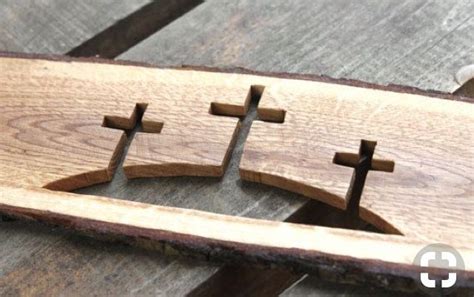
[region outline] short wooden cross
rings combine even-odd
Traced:
[[[361,140],[361,142],[358,154],[339,152],[336,153],[333,159],[333,163],[344,166],[354,168],[354,171],[348,191],[346,195],[346,209],[348,212],[357,216],[359,215],[359,207],[361,198],[367,175],[370,170],[389,172],[393,172],[395,163],[393,161],[385,160],[379,160],[373,159],[374,150],[377,143],[374,141]]]

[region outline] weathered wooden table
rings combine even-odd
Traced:
[[[173,1],[94,1],[46,0],[29,2],[0,1],[0,50],[89,56],[94,55],[174,66],[184,64],[226,67],[242,67],[262,71],[309,73],[357,79],[383,84],[393,83],[448,92],[458,88],[452,76],[458,69],[474,60],[474,3],[467,1],[408,0],[404,1],[309,1],[223,1],[212,0],[204,2],[187,0]],[[171,257],[119,243],[98,241],[61,229],[18,221],[0,223],[0,295],[223,295],[274,295],[284,291],[284,295],[338,296],[342,294],[391,296],[399,294],[383,290],[330,283],[320,280],[319,276],[304,276],[281,270],[209,263],[182,257]],[[77,192],[204,210],[225,214],[335,226],[340,226],[342,213],[322,204],[282,190],[240,181],[237,169],[246,135],[255,116],[253,111],[243,121],[243,128],[233,153],[230,165],[222,179],[189,177],[127,180],[120,170],[110,184],[94,186]],[[351,228],[371,228],[361,223]]]

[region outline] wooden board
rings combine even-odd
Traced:
[[[309,72],[337,76],[347,75],[339,72],[347,62],[357,63],[356,73],[348,72],[351,77],[380,82],[404,83],[430,89],[449,91],[457,86],[452,82],[452,73],[460,66],[470,61],[472,25],[466,24],[449,31],[451,24],[459,25],[468,10],[458,1],[433,2],[397,1],[386,1],[380,9],[360,3],[365,9],[357,9],[343,1],[330,5],[317,5],[312,1],[301,1],[300,5],[290,6],[284,1],[269,1],[263,4],[261,9],[253,9],[255,3],[243,2],[235,10],[233,2],[211,3],[204,8],[199,8],[171,24],[142,46],[130,51],[130,59],[179,65],[205,63],[209,65],[220,64],[289,72]],[[88,241],[71,233],[49,232],[50,229],[20,222],[0,223],[1,237],[5,239],[1,244],[1,287],[21,290],[28,289],[47,294],[57,292],[99,292],[121,294],[128,292],[147,294],[184,294],[217,270],[217,265],[187,260],[158,257],[119,245]],[[308,201],[298,195],[268,187],[240,183],[237,170],[243,137],[240,136],[233,153],[233,158],[222,180],[199,178],[171,178],[126,180],[120,167],[112,183],[80,190],[80,192],[168,205],[186,207],[222,213],[260,218],[283,220]],[[245,48],[237,56],[229,55],[220,42],[205,42],[220,31],[228,22],[227,13],[230,9],[237,21],[227,27],[221,37],[230,49],[245,43]],[[287,22],[278,17],[306,14],[310,16],[303,23],[293,19]],[[344,46],[354,41],[354,35],[365,42],[352,47],[350,56]],[[325,25],[326,16],[332,16],[340,22],[339,26]],[[12,20],[2,28],[17,28],[22,25]],[[274,59],[275,52],[285,51],[285,59]],[[34,49],[26,42],[20,46],[33,51],[40,51],[41,47]],[[371,26],[359,25],[363,19],[371,19]],[[315,31],[296,30],[304,24]],[[275,33],[288,38],[284,43],[282,38],[272,38]],[[372,62],[366,58],[374,55],[380,58]],[[354,28],[355,34],[346,34],[347,28]],[[256,36],[259,42],[245,42]],[[302,58],[300,50],[303,46],[306,50]],[[54,8],[47,15],[54,18]],[[315,214],[314,219],[320,224],[319,215]],[[75,275],[67,273],[68,269],[76,271]],[[63,52],[59,46],[54,52]],[[78,30],[83,26],[74,26]]]
[[[262,71],[308,73],[355,79],[382,84],[398,84],[451,92],[459,87],[454,78],[455,73],[462,67],[473,62],[474,19],[472,14],[474,3],[470,1],[405,0],[401,1],[386,0],[375,3],[371,1],[322,1],[300,0],[297,5],[284,1],[265,0],[256,2],[211,0],[198,7],[185,17],[175,22],[124,54],[121,58],[164,65],[201,65],[225,67],[241,67]]]
[[[3,0],[0,12],[0,50],[7,51],[64,54],[70,51],[140,8],[150,3],[150,0],[114,1],[110,0],[100,1],[66,1],[48,0],[29,2],[10,0]]]
[[[50,189],[68,191],[111,180],[118,156],[123,149],[125,133],[116,129],[131,129],[136,125],[138,109],[147,108],[142,120],[144,132],[138,134],[129,151],[125,165],[125,171],[130,177],[151,176],[199,175],[219,176],[223,174],[233,140],[238,127],[238,119],[210,114],[211,105],[222,106],[229,109],[222,113],[244,115],[250,86],[241,83],[234,86],[225,80],[216,84],[216,74],[205,74],[181,71],[173,71],[134,67],[124,67],[102,64],[69,62],[63,63],[40,60],[3,58],[1,66],[2,78],[2,134],[6,136],[1,141],[5,150],[2,163],[0,181],[15,180],[17,185],[43,187]]]
[[[335,283],[327,283],[321,282],[316,276],[307,276],[279,295],[285,297],[301,297],[299,296],[317,297],[321,296],[330,297],[346,296],[357,297],[375,296],[380,297],[396,297],[400,296],[411,297],[415,297],[420,296],[419,292],[413,293],[391,291],[378,288],[370,288],[359,286]]]
[[[413,259],[426,242],[394,235],[385,235],[287,223],[234,217],[176,208],[164,207],[100,197],[52,192],[47,190],[19,188],[7,186],[0,186],[0,208],[2,212],[15,216],[59,224],[77,229],[117,235],[152,241],[157,247],[161,243],[167,243],[176,248],[201,254],[207,259],[227,257],[252,262],[259,262],[291,266],[303,271],[314,272],[321,269],[365,282],[383,282],[389,285],[413,286],[423,268],[413,264]],[[472,288],[474,264],[471,260],[474,255],[474,251],[468,246],[457,250],[466,257],[466,271],[458,271],[458,285],[462,288]],[[445,269],[426,268],[435,275],[442,275]]]
[[[436,242],[473,244],[473,238],[469,235],[474,226],[474,221],[467,218],[474,217],[474,181],[468,172],[473,172],[474,148],[474,108],[472,104],[396,93],[320,83],[299,81],[295,82],[283,82],[266,87],[259,105],[259,112],[261,120],[274,119],[283,123],[254,122],[246,143],[240,169],[242,178],[279,187],[317,199],[336,207],[345,209],[348,202],[346,198],[354,169],[333,163],[336,153],[353,153],[357,159],[351,161],[357,164],[360,141],[367,140],[377,142],[372,163],[373,168],[386,159],[396,163],[393,172],[369,171],[362,194],[360,214],[362,218],[388,233],[395,233]]]
[[[370,1],[347,2],[343,1],[299,1],[297,6],[279,0],[251,2],[245,1],[207,1],[202,5],[119,57],[123,59],[156,63],[162,65],[203,65],[225,67],[241,67],[263,71],[273,71],[320,74],[335,77],[346,77],[384,84],[400,84],[451,92],[459,87],[453,77],[459,68],[472,62],[474,25],[472,21],[472,3],[464,1],[386,1],[374,3]],[[272,188],[254,187],[251,193],[262,199],[249,199],[249,190],[242,189],[231,167],[221,183],[210,184],[204,181],[194,181],[196,186],[178,191],[173,189],[185,187],[188,179],[167,180],[159,183],[133,183],[134,190],[148,197],[147,201],[157,201],[171,205],[221,211],[227,214],[246,214],[252,217],[283,220],[298,208],[303,206],[306,201],[295,196],[288,200],[286,192],[273,192]],[[179,276],[187,286],[196,274],[215,274],[215,266],[196,263],[191,267],[178,263]],[[98,192],[117,197],[132,198],[125,186],[124,179],[119,179],[113,186],[100,188]],[[255,269],[242,267],[234,270],[226,268],[227,278],[232,280],[231,284],[237,284],[236,275],[243,275],[243,271],[254,273]],[[152,199],[149,195],[153,191],[166,195],[171,192],[177,193],[178,199]],[[175,275],[175,268],[170,268],[160,267],[163,275]],[[316,214],[314,223],[323,225],[324,217]],[[241,286],[252,287],[256,281],[246,281]],[[267,281],[262,287],[270,288],[275,281]],[[217,199],[219,193],[226,193],[227,198]],[[331,291],[322,291],[320,295],[331,295]],[[222,288],[223,284],[212,284],[217,288]],[[220,294],[228,294],[228,290],[223,289]],[[85,190],[86,193],[93,194],[93,190]],[[309,290],[305,294],[315,293]],[[268,195],[273,203],[269,203]]]
[[[31,3],[8,0],[2,2],[2,11],[0,11],[0,50],[20,52],[66,54],[77,57],[86,56],[98,56],[112,58],[122,53],[202,2],[201,0],[188,0],[166,1],[161,0],[105,1],[83,1],[79,3],[75,1],[44,0]]]
[[[118,128],[129,128],[136,121],[133,115],[134,105],[147,106],[142,122],[145,131],[153,134],[139,134],[133,141],[125,162],[125,171],[131,168],[135,170],[129,177],[198,174],[202,168],[215,168],[215,160],[223,169],[238,121],[228,115],[241,115],[246,112],[250,93],[264,90],[260,105],[263,118],[275,119],[274,114],[281,114],[281,106],[274,106],[285,91],[298,95],[313,94],[291,106],[306,103],[306,108],[292,110],[288,108],[283,124],[264,124],[296,127],[289,119],[303,117],[308,111],[329,117],[327,132],[337,139],[337,133],[331,133],[331,113],[322,113],[318,110],[339,102],[338,109],[346,112],[357,110],[352,103],[362,101],[366,108],[385,102],[396,110],[424,112],[417,109],[428,100],[434,107],[427,116],[455,113],[463,122],[472,123],[472,104],[431,98],[419,95],[407,94],[320,82],[228,73],[215,73],[206,71],[163,69],[71,61],[53,61],[45,59],[22,59],[4,56],[1,60],[1,81],[5,87],[1,94],[3,130],[7,136],[2,144],[6,147],[1,170],[3,183],[19,187],[69,189],[105,181],[111,160],[122,135],[102,125]],[[87,208],[69,214],[70,207],[57,202],[62,197],[46,191],[40,203],[30,199],[15,199],[16,194],[27,197],[29,192],[20,192],[10,186],[3,190],[3,210],[11,214],[33,216],[41,220],[54,221],[64,218],[66,224],[85,229],[92,220],[101,223],[90,228],[121,234],[120,230],[108,225],[128,225],[127,221],[119,221],[120,216],[111,212],[111,219],[104,219]],[[256,171],[265,174],[258,159],[249,166],[248,159],[265,153],[264,149],[251,149],[257,143],[252,135],[259,132],[259,126],[252,128],[242,164],[243,172]],[[449,237],[450,243],[464,252],[469,260],[471,242],[463,226],[470,223],[452,218],[450,222],[460,232]],[[206,238],[202,244],[209,245],[223,234],[198,234],[196,230],[173,229],[158,222],[152,226],[142,228]],[[317,184],[311,186],[332,194],[328,197],[321,196],[313,197],[340,207],[339,186],[336,182],[326,188]],[[409,267],[414,249],[407,248],[407,252],[393,262],[373,253],[375,260]],[[271,239],[263,242],[248,242],[237,240],[240,236],[221,240],[266,247]],[[87,207],[110,208],[115,202],[106,207],[98,205],[95,197],[81,202]],[[283,158],[272,165],[276,176],[283,176],[279,169],[287,161]],[[298,160],[309,160],[316,150],[303,150]],[[378,133],[386,140],[398,135],[390,129]],[[280,144],[288,139],[281,133],[274,137],[263,136]],[[416,238],[411,233],[404,237],[395,237],[408,245]],[[19,143],[26,149],[22,152],[35,158],[17,158]],[[301,180],[306,172],[297,170],[288,179]],[[433,232],[428,225],[421,225],[414,234]],[[44,139],[50,139],[59,144],[43,150]],[[339,121],[353,125],[363,125],[347,117]],[[364,232],[344,231],[354,233],[356,237],[375,236]],[[367,255],[355,255],[356,260],[366,264]],[[150,239],[170,240],[157,232]],[[210,215],[199,213],[192,215],[198,221]],[[453,125],[451,132],[463,133],[460,126]],[[426,204],[439,203],[438,197],[432,197]],[[365,120],[368,116],[362,112],[353,115]],[[340,98],[320,95],[331,91]],[[390,236],[379,235],[379,245]],[[428,236],[415,245],[431,242]],[[208,175],[221,175],[223,172],[204,172]],[[472,204],[466,203],[467,215],[471,210]],[[326,254],[317,247],[308,250]],[[335,252],[334,257],[345,256],[344,252]],[[472,150],[466,149],[467,158],[472,157]],[[324,172],[329,176],[334,169],[328,168]],[[305,134],[293,133],[296,140]],[[32,128],[35,133],[25,136],[30,131],[24,127]],[[413,277],[412,272],[397,277]],[[456,158],[462,158],[453,151],[448,151]],[[259,224],[263,222],[252,221],[244,224]],[[446,187],[451,185],[444,180],[440,180]],[[312,127],[309,117],[305,125]],[[213,143],[212,148],[201,143]],[[408,142],[416,145],[417,138]],[[130,226],[139,222],[131,219]],[[397,209],[386,204],[386,209]],[[216,160],[208,156],[219,155]],[[290,247],[282,244],[284,251]],[[369,275],[371,269],[363,268]],[[302,124],[295,131],[302,131]],[[225,217],[222,221],[235,220]],[[122,235],[135,236],[131,232]],[[94,110],[86,109],[93,104]],[[101,128],[108,133],[100,134]],[[59,161],[62,169],[56,168]],[[81,216],[90,212],[90,217]],[[55,156],[54,164],[49,160]],[[430,172],[436,178],[437,172]],[[284,252],[285,259],[290,253]],[[392,125],[398,126],[395,119]],[[325,122],[317,123],[324,127]]]

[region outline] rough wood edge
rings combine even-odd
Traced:
[[[311,272],[319,271],[329,260],[333,261],[331,267],[342,265],[338,268],[347,267],[348,271],[344,271],[344,277],[352,275],[351,271],[356,271],[356,277],[361,272],[370,272],[369,266],[377,267],[381,266],[388,269],[384,272],[379,271],[368,278],[364,277],[363,281],[370,281],[379,286],[381,278],[385,280],[384,285],[393,281],[397,283],[401,280],[406,285],[405,281],[412,284],[414,280],[413,276],[418,277],[418,271],[414,271],[411,265],[397,265],[388,268],[384,263],[373,262],[369,265],[359,263],[360,259],[331,258],[324,254],[314,255],[308,259],[305,253],[298,250],[283,251],[273,248],[240,245],[236,248],[223,242],[200,238],[182,239],[179,234],[158,233],[156,237],[137,234],[133,235],[121,232],[119,225],[115,230],[114,226],[101,226],[105,222],[83,220],[84,225],[75,222],[75,218],[50,213],[42,214],[34,210],[10,208],[4,205],[0,205],[0,209],[8,215],[24,217],[25,215],[30,219],[57,224],[80,230],[88,230],[102,232],[134,238],[139,238],[143,237],[153,241],[163,242],[182,249],[205,254],[209,259],[214,257],[213,249],[217,248],[215,255],[218,258],[236,253],[236,257],[230,257],[235,259],[241,256],[247,261],[253,261],[271,264],[275,263],[292,268],[298,271]],[[474,99],[435,91],[425,91],[414,88],[393,85],[383,86],[353,80],[335,79],[322,76],[281,73],[268,73],[256,72],[240,68],[226,69],[187,66],[163,68],[207,71],[218,72],[233,72],[247,74],[318,81],[391,91],[403,93],[417,94],[444,99],[474,102]],[[76,61],[162,68],[148,64],[122,61],[115,61],[93,58],[74,58],[52,55],[40,55],[5,53],[0,53],[0,57],[11,57],[34,58],[58,61]],[[461,275],[462,284],[469,288],[473,287],[473,276],[471,272],[466,272]],[[301,263],[302,259],[307,260],[322,259],[316,264]],[[198,244],[193,245],[193,241]],[[373,277],[372,282],[369,278]]]
[[[203,256],[207,260],[222,260],[235,263],[243,262],[268,266],[277,265],[300,272],[313,273],[328,273],[337,279],[352,283],[370,283],[376,286],[388,286],[403,289],[414,288],[422,268],[411,264],[406,258],[414,247],[425,246],[424,242],[393,235],[375,235],[371,233],[366,236],[378,236],[385,241],[395,240],[408,249],[396,250],[401,256],[396,259],[406,259],[401,263],[396,263],[377,258],[371,254],[369,258],[356,258],[359,253],[366,255],[366,251],[354,250],[354,257],[342,254],[322,252],[317,249],[290,248],[279,246],[270,246],[251,243],[253,239],[239,240],[239,234],[232,235],[236,240],[206,237],[199,235],[173,232],[163,226],[145,227],[137,225],[133,218],[127,218],[128,224],[122,224],[124,210],[134,210],[135,214],[159,216],[172,211],[178,222],[190,216],[200,220],[218,221],[221,227],[227,224],[238,224],[255,226],[277,223],[268,221],[221,215],[200,211],[179,209],[101,197],[55,192],[43,189],[28,189],[12,187],[7,185],[0,185],[0,212],[9,216],[48,223],[80,231],[90,231],[103,235],[114,235],[126,240],[140,240],[168,246],[186,255],[190,254]],[[308,228],[321,235],[320,242],[324,242],[326,236],[348,240],[353,233],[355,238],[365,240],[365,231],[344,231],[321,227],[277,222],[285,228],[303,229]],[[469,259],[465,259],[468,270],[458,272],[458,288],[474,288],[474,271]],[[84,212],[79,216],[70,214],[80,210],[69,210],[68,202],[75,203],[80,202]],[[447,271],[437,268],[429,268],[423,270],[439,276],[444,275]],[[114,214],[113,219],[102,219],[101,214],[112,210]],[[31,208],[30,205],[37,205],[39,201],[49,201],[49,206]],[[85,211],[93,208],[99,215]],[[69,201],[62,205],[57,201]],[[383,245],[372,248],[384,249]],[[390,255],[388,249],[384,255]],[[468,247],[469,254],[473,251]]]
[[[13,58],[34,59],[63,62],[78,62],[95,63],[142,67],[163,69],[188,70],[223,73],[229,73],[244,74],[289,79],[314,81],[344,85],[372,89],[389,91],[399,93],[421,95],[429,97],[474,103],[474,98],[451,94],[434,90],[425,90],[413,87],[392,84],[386,85],[375,84],[358,80],[341,78],[334,78],[323,75],[276,72],[266,72],[256,71],[240,67],[223,68],[191,65],[180,65],[173,67],[156,65],[148,63],[123,60],[113,60],[96,57],[73,57],[51,54],[36,54],[0,51],[0,58]]]

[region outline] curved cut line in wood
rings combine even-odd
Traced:
[[[221,177],[225,171],[224,166],[218,165],[213,166],[211,165],[194,164],[172,163],[164,163],[166,164],[154,165],[124,165],[123,167],[127,179],[144,178],[167,177],[195,176],[208,177]]]
[[[391,222],[385,219],[374,211],[373,211],[369,208],[362,205],[363,206],[359,206],[359,217],[364,221],[374,226],[380,230],[387,234],[399,235],[406,236],[406,235],[402,233],[402,231],[398,229],[393,225],[392,226]]]
[[[425,96],[393,92],[362,83],[350,86],[313,77],[302,80],[258,75],[219,73],[192,69],[180,70],[68,60],[61,58],[22,59],[10,56],[0,58],[0,130],[5,137],[0,138],[0,176],[0,212],[16,216],[36,219],[78,229],[98,230],[135,238],[143,237],[204,254],[208,257],[240,257],[265,263],[274,262],[310,272],[322,268],[347,269],[371,280],[380,281],[380,274],[389,284],[418,279],[418,268],[412,264],[415,254],[425,245],[435,242],[446,242],[461,251],[468,270],[459,275],[466,286],[473,287],[474,253],[471,234],[473,222],[465,219],[472,213],[472,178],[465,173],[472,171],[473,106],[467,103],[429,98]],[[142,123],[166,123],[160,134],[138,133],[131,148],[125,164],[136,166],[163,164],[194,164],[220,167],[226,161],[239,123],[238,119],[208,114],[212,102],[226,103],[217,107],[244,106],[249,99],[249,86],[267,86],[259,104],[262,110],[271,110],[269,118],[284,120],[284,125],[255,121],[249,133],[241,163],[242,177],[265,182],[266,174],[272,175],[274,186],[292,187],[295,180],[309,187],[302,189],[303,195],[323,197],[327,203],[342,209],[353,169],[333,165],[334,152],[356,152],[361,139],[378,139],[380,148],[374,157],[397,160],[397,170],[392,174],[369,173],[361,205],[361,216],[378,226],[391,222],[380,229],[405,234],[395,236],[255,220],[136,203],[105,198],[52,192],[40,188],[55,181],[81,176],[80,180],[93,183],[103,179],[124,136],[123,132],[101,126],[105,114],[128,120],[137,102],[149,102]],[[78,186],[70,179],[68,183],[64,188]]]
[[[232,74],[227,81],[221,81],[216,74],[162,69],[70,61],[53,61],[42,59],[23,59],[12,57],[0,57],[0,78],[3,91],[0,95],[0,129],[4,137],[0,144],[8,147],[6,161],[0,163],[0,181],[13,178],[22,185],[66,191],[110,181],[125,143],[124,133],[115,129],[130,130],[135,127],[143,114],[142,125],[143,131],[136,134],[138,139],[146,139],[136,159],[132,157],[137,139],[133,139],[125,164],[130,177],[147,176],[155,176],[200,175],[221,176],[226,168],[239,125],[238,119],[208,114],[213,105],[215,112],[235,116],[243,116],[248,108],[251,84],[242,81],[232,82]],[[155,143],[146,140],[155,137]],[[142,175],[136,172],[144,169]]]
[[[240,122],[238,121],[235,129],[230,139],[230,142],[224,156],[212,163],[182,162],[161,162],[154,161],[152,155],[150,158],[151,164],[135,164],[131,158],[127,158],[123,166],[125,174],[128,179],[139,178],[165,177],[188,176],[198,176],[219,177],[223,176],[229,162],[232,151],[235,145],[240,127]],[[229,104],[222,102],[214,101],[210,103],[209,114],[216,116],[224,116],[241,117],[246,115],[248,110],[251,98],[255,96],[261,96],[264,86],[251,85],[249,88],[243,105]],[[166,123],[158,123],[154,121],[150,121],[142,120],[142,123],[144,132],[151,132],[160,133]],[[161,153],[157,147],[154,151],[158,154]],[[156,140],[159,143],[163,138],[157,137]],[[145,111],[142,107],[143,115]]]
[[[474,149],[472,149],[474,112],[473,104],[429,98],[423,96],[347,86],[299,81],[284,81],[267,87],[260,101],[258,110],[260,119],[278,121],[285,117],[282,125],[255,121],[246,142],[240,166],[242,179],[259,182],[289,190],[345,210],[353,170],[332,164],[336,152],[357,152],[361,139],[378,140],[379,146],[373,158],[397,161],[397,169],[392,173],[372,171],[368,173],[360,202],[361,218],[386,232],[421,238],[434,242],[455,243],[473,243],[468,231],[474,227],[474,221],[462,219],[471,216],[474,206],[471,199],[474,180],[465,173],[473,170]],[[374,162],[373,169],[392,171],[394,162]]]
[[[161,177],[184,176],[197,176],[220,177],[224,174],[230,160],[230,157],[235,144],[240,127],[240,122],[236,128],[232,136],[232,138],[224,157],[220,163],[216,165],[202,164],[192,163],[188,164],[180,163],[165,163],[159,164],[137,165],[133,165],[133,162],[129,161],[124,163],[123,167],[125,174],[128,179],[148,177]]]
[[[224,157],[213,164],[207,163],[173,162],[154,161],[152,156],[150,162],[156,162],[156,164],[136,164],[128,158],[123,167],[125,174],[128,179],[149,177],[147,178],[157,177],[196,176],[221,177],[225,173],[241,124],[237,122],[237,126],[231,138],[230,143]],[[129,130],[133,129],[140,121],[142,125],[143,132],[150,133],[161,133],[165,124],[164,122],[142,120],[149,103],[137,103],[132,115],[128,118],[109,116],[104,116],[104,127]],[[263,91],[263,87],[259,86],[251,86],[248,93],[243,106],[214,102],[210,102],[210,111],[212,115],[239,116],[245,116],[247,112],[251,97],[259,94]],[[155,136],[158,143],[165,137]],[[155,149],[155,153],[160,154],[159,149]]]
[[[287,178],[283,176],[270,174],[256,171],[240,166],[239,171],[241,179],[252,182],[259,183],[283,189],[292,192],[300,194],[307,197],[315,199],[334,207],[345,210],[346,200],[342,197],[316,187],[306,184],[301,181],[296,181],[290,178]]]
[[[467,65],[458,70],[459,71],[455,74],[455,78],[459,85],[461,86],[467,83],[469,80],[474,79],[474,64],[470,65]]]
[[[202,162],[202,160],[197,160],[193,162],[189,160],[184,160],[180,162],[176,162],[173,158],[169,158],[170,161],[155,160],[153,155],[148,155],[148,161],[141,160],[141,164],[137,164],[137,159],[133,157],[127,157],[123,166],[125,174],[128,179],[141,178],[166,177],[189,176],[222,177],[228,165],[232,151],[235,145],[240,127],[240,121],[237,121],[234,131],[230,137],[230,141],[224,155],[212,161]],[[248,110],[251,98],[254,96],[260,96],[263,91],[263,86],[250,86],[243,105],[229,104],[222,102],[214,101],[210,103],[209,111],[210,115],[217,116],[227,116],[238,117],[245,116]],[[142,119],[143,132],[148,132],[161,133],[165,122],[161,123],[160,122],[144,120]],[[138,140],[139,146],[149,146],[151,150],[158,155],[161,154],[160,146],[162,141],[167,142],[164,136],[156,136],[156,140],[155,144],[143,144]],[[142,116],[145,112],[146,106],[140,108]],[[210,144],[210,152],[212,153],[212,144]],[[213,153],[220,155],[219,150]],[[138,148],[132,147],[132,149],[138,150]],[[138,136],[139,139],[145,136]]]
[[[194,176],[222,177],[225,172],[238,134],[240,126],[239,122],[232,136],[230,144],[226,153],[220,164],[216,165],[209,164],[189,163],[175,163],[171,162],[167,163],[134,165],[129,161],[123,166],[125,174],[128,179],[148,177]],[[96,184],[110,181],[116,169],[116,163],[124,149],[125,143],[123,139],[119,144],[109,167],[106,171],[85,172],[85,173],[55,181],[45,186],[45,188],[53,190],[69,191]],[[102,126],[115,129],[132,130],[140,121],[142,126],[143,132],[150,133],[161,133],[165,123],[163,122],[142,120],[142,117],[145,113],[149,103],[137,103],[131,115],[127,117],[109,115],[105,115]],[[210,102],[210,112],[212,115],[235,116],[245,116],[248,110],[250,99],[254,96],[261,96],[264,86],[251,86],[249,90],[243,106],[239,105],[214,102]]]
[[[289,191],[300,194],[306,197],[317,200],[334,207],[345,210],[347,205],[345,197],[339,196],[324,190],[305,183],[301,181],[296,181],[292,179],[276,175],[249,170],[241,166],[239,170],[240,172],[240,177],[244,180],[252,182],[260,183]],[[382,217],[368,208],[361,206],[359,214],[361,219],[388,234],[403,235],[402,232]]]
[[[121,156],[122,156],[126,144],[127,138],[125,134],[123,134],[114,152],[111,160],[107,169],[88,172],[68,177],[54,181],[43,186],[43,188],[51,190],[60,191],[71,191],[86,187],[97,184],[109,182],[111,181],[116,170]]]
[[[267,172],[260,172],[247,168],[241,163],[239,168],[239,172],[241,179],[252,182],[259,183],[297,193],[309,198],[317,200],[329,205],[343,210],[347,210],[348,201],[346,195],[342,196],[332,193],[304,182],[303,180],[297,180],[276,174],[271,174]],[[379,229],[387,234],[392,234],[403,235],[403,233],[377,213],[372,211],[368,208],[359,206],[360,211],[359,215],[361,219]],[[274,123],[283,123],[286,110],[270,109],[264,109],[258,108],[259,119]],[[395,164],[393,161],[375,159],[371,163],[371,170],[384,171],[393,172]],[[358,162],[358,158],[354,154],[348,153],[342,153],[336,152],[332,161],[334,164],[336,159],[352,164],[356,166]],[[249,151],[244,149],[244,155],[248,157],[252,155]]]

